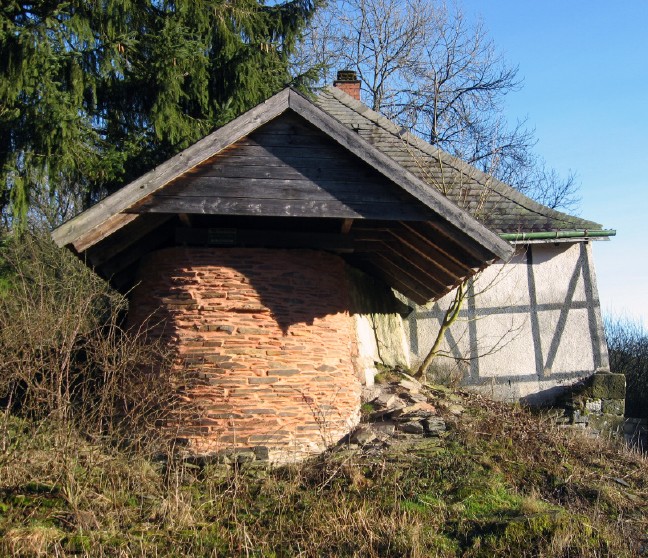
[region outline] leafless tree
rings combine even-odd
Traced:
[[[294,61],[297,69],[313,65],[321,68],[322,83],[331,83],[335,71],[343,68],[356,70],[363,87],[363,101],[369,106],[435,145],[512,185],[534,198],[555,208],[572,209],[577,205],[575,176],[562,179],[532,152],[535,142],[534,134],[521,121],[512,126],[503,117],[504,97],[519,88],[518,68],[507,64],[489,38],[481,22],[471,24],[459,10],[436,0],[333,0],[318,14],[302,43],[302,57]]]

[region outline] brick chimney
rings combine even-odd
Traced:
[[[360,102],[361,81],[357,79],[357,75],[355,71],[351,70],[342,70],[337,72],[337,79],[333,83],[334,86],[340,89]]]

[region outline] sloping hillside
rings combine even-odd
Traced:
[[[175,462],[116,449],[56,429],[52,421],[35,425],[10,417],[0,423],[0,546],[2,555],[17,556],[469,556],[623,557],[648,555],[648,460],[611,442],[561,430],[545,418],[473,395],[432,388],[431,402],[448,429],[438,437],[405,437],[385,447],[343,446],[308,464],[267,471],[256,463],[218,464]]]

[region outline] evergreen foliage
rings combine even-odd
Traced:
[[[86,204],[146,171],[203,136],[214,127],[257,104],[290,83],[302,83],[309,75],[291,79],[287,60],[302,29],[309,20],[319,0],[296,0],[267,6],[263,0],[43,0],[21,1],[8,0],[0,5],[0,212],[23,217],[35,192],[46,192],[52,199],[81,193]]]

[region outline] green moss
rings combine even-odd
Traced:
[[[370,415],[376,410],[375,406],[371,403],[363,403],[360,410],[361,414],[362,417],[366,417]]]
[[[592,376],[589,391],[591,397],[597,399],[608,399],[625,400],[626,392],[626,379],[624,374],[604,373],[597,373]]]

